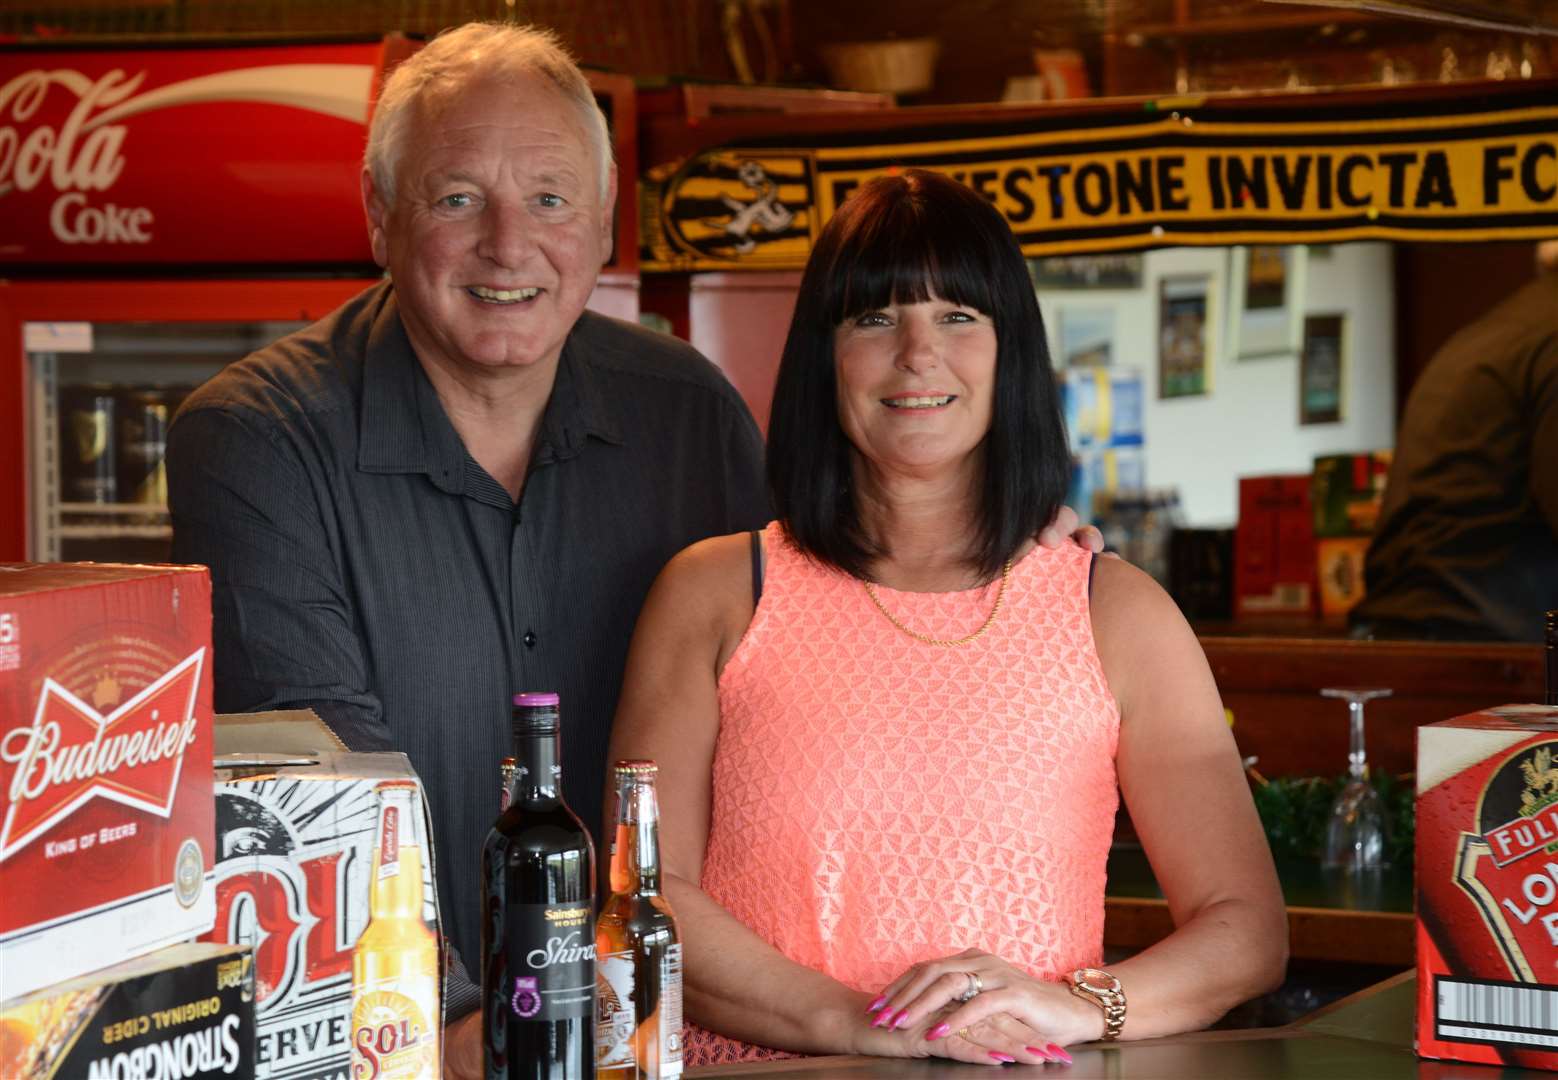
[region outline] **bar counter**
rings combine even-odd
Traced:
[[[1045,1076],[1067,1080],[1355,1080],[1538,1080],[1555,1074],[1531,1070],[1418,1060],[1412,1050],[1416,984],[1414,973],[1405,973],[1354,995],[1288,1026],[1268,1029],[1211,1031],[1109,1046],[1097,1044],[1071,1048],[1073,1066],[979,1066],[935,1059],[915,1061],[897,1059],[842,1056],[695,1068],[686,1073],[690,1080],[743,1080],[749,1078],[788,1080],[960,1080],[980,1076]]]

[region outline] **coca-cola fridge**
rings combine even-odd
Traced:
[[[0,429],[0,560],[165,561],[171,546],[162,459],[167,423],[188,391],[227,364],[328,312],[377,277],[367,238],[359,178],[371,106],[385,73],[421,43],[392,35],[370,41],[94,50],[30,47],[0,53]],[[637,318],[634,87],[626,76],[589,73],[612,128],[624,196],[618,203],[616,260],[606,268],[590,306],[620,317]]]

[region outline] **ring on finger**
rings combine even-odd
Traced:
[[[969,971],[964,973],[969,981],[967,989],[954,999],[960,1003],[966,1003],[982,992],[982,982],[977,972]]]
[[[955,1033],[957,1036],[965,1040],[970,1040],[970,1027],[963,1027],[958,1029]]]

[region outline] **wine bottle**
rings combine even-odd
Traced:
[[[594,1014],[596,994],[594,912],[595,886],[594,850],[588,831],[561,797],[559,698],[554,693],[526,693],[515,696],[512,725],[515,766],[511,802],[496,821],[485,842],[482,861],[483,921],[483,1038],[486,1076],[491,1080],[588,1080],[594,1076]]]

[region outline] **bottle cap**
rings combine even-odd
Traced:
[[[515,735],[548,735],[556,733],[560,729],[559,696],[551,692],[526,692],[514,695],[511,728]]]
[[[618,760],[613,767],[613,772],[617,775],[653,775],[657,773],[657,766],[655,761],[635,759],[633,760]]]

